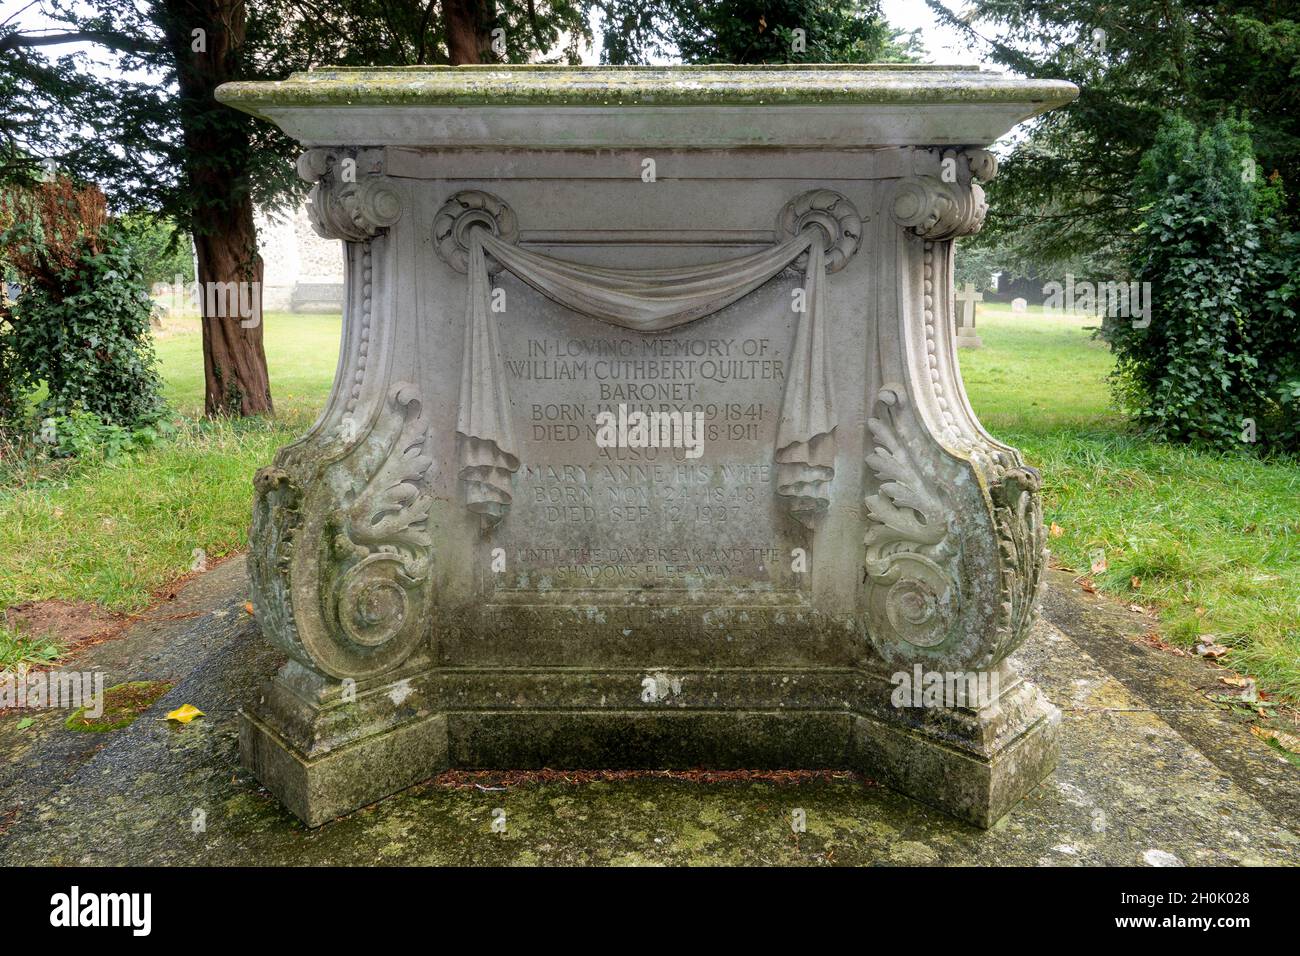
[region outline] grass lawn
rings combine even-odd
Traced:
[[[960,353],[964,376],[975,407],[988,430],[1021,449],[1045,475],[1045,517],[1061,530],[1050,542],[1056,563],[1086,573],[1099,550],[1108,570],[1093,576],[1098,588],[1159,609],[1167,639],[1184,645],[1209,635],[1234,649],[1227,660],[1260,680],[1261,687],[1300,702],[1300,463],[1272,463],[1201,453],[1132,438],[1109,407],[1105,378],[1112,364],[1104,347],[1090,340],[1083,318],[1020,315],[982,306],[979,321],[985,349]],[[268,314],[265,333],[277,421],[205,423],[196,420],[202,404],[201,351],[196,322],[176,321],[158,337],[157,348],[172,405],[184,417],[177,437],[128,458],[80,466],[64,473],[0,490],[0,607],[43,597],[90,601],[124,612],[147,607],[156,591],[189,569],[196,547],[215,557],[244,548],[250,515],[251,475],[279,447],[308,428],[328,391],[338,353],[338,317]],[[21,646],[0,632],[0,666],[22,656]],[[32,656],[50,655],[47,648],[32,648]]]
[[[1107,350],[1084,328],[1095,320],[1012,313],[982,306],[978,321],[985,348],[960,352],[963,376],[975,408],[986,429],[1018,448],[1044,475],[1044,516],[1061,530],[1049,543],[1055,564],[1089,574],[1094,552],[1101,551],[1108,569],[1092,577],[1099,589],[1159,609],[1165,638],[1186,647],[1209,637],[1234,649],[1225,661],[1258,678],[1261,686],[1300,701],[1300,462],[1263,462],[1145,441],[1127,434],[1122,419],[1109,409],[1105,378],[1112,366]]]
[[[214,558],[245,548],[251,512],[251,478],[257,467],[269,463],[276,449],[308,429],[328,394],[337,358],[340,317],[267,314],[265,337],[277,419],[210,422],[201,420],[203,394],[201,342],[197,320],[170,320],[155,342],[169,401],[178,414],[179,430],[176,437],[130,456],[78,466],[17,486],[0,487],[0,609],[25,601],[51,598],[98,603],[114,611],[137,611],[153,603],[154,593],[190,569],[198,547]],[[8,628],[0,628],[0,668],[22,662],[45,663],[51,655],[50,645],[18,640]]]

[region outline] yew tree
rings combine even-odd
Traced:
[[[297,203],[304,193],[292,163],[299,148],[271,125],[217,103],[213,93],[224,81],[283,78],[292,71],[328,64],[353,65],[461,64],[499,60],[522,61],[566,42],[559,55],[577,62],[579,43],[591,38],[584,16],[590,4],[565,0],[355,0],[322,4],[304,0],[34,0],[0,24],[0,180],[32,180],[50,167],[101,186],[117,211],[148,210],[169,218],[193,236],[200,284],[260,284],[264,270],[257,249],[254,208]],[[254,415],[273,411],[261,324],[209,313],[222,297],[205,295],[202,325],[207,415]]]

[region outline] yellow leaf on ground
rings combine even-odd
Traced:
[[[187,724],[197,717],[206,716],[200,711],[188,703],[166,714],[166,719],[171,720],[175,720],[183,724]]]
[[[1051,537],[1056,538],[1062,536],[1064,533],[1064,529],[1053,521],[1049,527],[1049,533]]]
[[[1264,740],[1274,740],[1285,749],[1293,753],[1300,753],[1300,737],[1287,733],[1258,726],[1251,726],[1252,733]]]
[[[250,615],[254,614],[254,608],[251,602],[245,602],[244,607],[245,611]]]

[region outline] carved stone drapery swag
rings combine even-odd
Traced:
[[[774,454],[777,490],[792,516],[807,526],[830,505],[829,487],[834,477],[836,415],[826,335],[825,275],[844,266],[860,243],[861,220],[850,201],[830,190],[814,190],[788,203],[778,218],[779,231],[789,236],[770,249],[718,263],[667,269],[611,269],[566,261],[514,246],[514,215],[499,198],[473,190],[451,196],[434,223],[438,251],[451,266],[468,272],[467,321],[457,433],[460,440],[460,470],[469,509],[495,524],[508,513],[512,501],[511,480],[520,465],[495,316],[490,303],[492,266],[506,270],[552,300],[580,314],[638,333],[664,333],[725,309],[789,267],[803,265],[802,308],[789,361]]]

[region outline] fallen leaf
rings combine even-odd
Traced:
[[[1142,579],[1137,576],[1132,576],[1130,580],[1130,586],[1132,590],[1140,590],[1142,583]]]
[[[1284,732],[1253,725],[1250,731],[1261,739],[1274,741],[1292,753],[1300,753],[1300,737]]]
[[[17,730],[24,730],[33,725],[35,722],[34,718],[30,717],[24,717],[19,722],[17,726]]]
[[[1216,643],[1201,643],[1196,646],[1196,654],[1209,659],[1216,660],[1224,656],[1229,652],[1230,648]]]
[[[206,716],[200,711],[188,703],[166,714],[166,719],[171,720],[175,720],[183,724],[187,724],[197,717]]]
[[[1239,692],[1235,694],[1219,695],[1210,695],[1212,699],[1231,699],[1243,703],[1253,705],[1258,702],[1258,694],[1254,679],[1233,676],[1229,678],[1220,677],[1220,681],[1230,686],[1240,688]]]
[[[1097,549],[1090,553],[1090,570],[1093,575],[1105,572],[1108,568],[1108,564],[1103,549]]]
[[[1088,593],[1093,594],[1097,593],[1095,584],[1089,578],[1085,577],[1080,580],[1080,587]]]
[[[249,602],[245,602],[244,607],[245,611],[250,615],[254,615],[254,609],[250,600]]]
[[[1202,606],[1196,607],[1194,612],[1197,617],[1203,617],[1206,612],[1206,608]]]
[[[1052,522],[1049,527],[1049,533],[1051,537],[1056,538],[1061,537],[1064,533],[1064,529],[1059,525],[1054,522]]]

